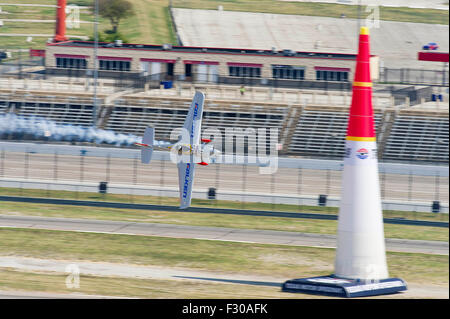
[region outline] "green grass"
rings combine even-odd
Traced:
[[[14,291],[27,291],[51,293],[70,294],[76,296],[80,294],[140,298],[149,298],[153,299],[160,298],[204,299],[219,298],[233,299],[238,298],[242,299],[255,298],[323,298],[311,295],[282,293],[278,287],[273,287],[259,286],[255,290],[255,286],[247,285],[239,285],[239,286],[208,281],[163,280],[103,277],[84,275],[80,275],[80,288],[66,289],[65,282],[67,274],[44,273],[30,273],[8,269],[0,269],[0,289]]]
[[[9,19],[27,19],[34,20],[38,19],[47,20],[54,20],[56,13],[55,8],[39,7],[2,6],[2,10],[11,14],[4,14],[0,13],[0,18]],[[13,22],[5,21],[3,26],[0,30],[0,34],[10,34],[14,33],[21,34],[54,34],[55,24],[50,22],[43,23],[33,22],[28,23],[20,22]],[[17,36],[13,37],[7,36],[0,36],[0,48],[4,48],[9,50],[26,49],[30,48],[37,49],[45,49],[48,37],[33,37],[31,44],[26,41],[27,36]],[[93,24],[80,24],[80,29],[66,29],[66,35],[79,35],[88,36],[93,33]],[[89,10],[83,9],[80,13],[80,19],[83,21],[93,21],[93,16]],[[27,1],[25,3],[36,4],[55,4],[55,1]],[[21,58],[29,58],[23,54]],[[15,2],[10,0],[3,3]],[[17,57],[17,53],[12,55]]]
[[[30,189],[10,188],[0,187],[0,195],[7,196],[17,196],[47,198],[72,199],[80,200],[99,201],[144,204],[149,204],[179,206],[179,202],[178,198],[172,197],[144,196],[135,195],[109,194],[102,195],[98,193],[82,192],[64,191],[37,189]],[[192,207],[205,207],[235,209],[242,209],[266,211],[300,212],[307,213],[333,214],[338,215],[338,207],[326,207],[298,205],[259,203],[217,200],[208,200],[192,199]],[[449,221],[449,214],[440,214],[400,211],[395,211],[385,210],[382,215],[386,218],[400,218],[417,220],[438,221]]]
[[[0,209],[0,215],[11,215],[34,216],[65,218],[80,218],[105,220],[157,223],[217,227],[267,230],[290,231],[307,233],[330,234],[336,234],[338,221],[273,217],[217,214],[155,211],[90,207],[26,203],[8,202],[2,202]],[[385,236],[391,238],[422,240],[448,241],[449,237],[448,228],[438,228],[434,227],[384,224]]]
[[[5,255],[77,261],[83,260],[118,263],[129,263],[141,265],[165,266],[210,271],[227,274],[260,275],[267,275],[273,278],[290,278],[332,274],[335,249],[253,244],[230,242],[221,242],[202,240],[102,234],[23,229],[0,229],[0,254]],[[390,276],[404,278],[407,282],[422,283],[447,287],[449,277],[448,256],[402,253],[387,253]]]
[[[261,0],[257,1],[251,0],[232,0],[228,1],[218,0],[173,0],[173,7],[196,9],[204,9],[217,10],[218,6],[222,5],[224,10],[231,11],[242,11],[268,13],[283,14],[330,17],[339,18],[344,13],[347,18],[358,18],[358,6],[325,3],[291,2],[272,0]],[[380,20],[436,24],[448,24],[448,11],[431,9],[417,9],[402,7],[380,7]],[[363,6],[362,11],[362,17],[368,14]]]
[[[156,44],[169,43],[176,44],[176,39],[171,21],[169,17],[167,0],[128,0],[134,5],[134,15],[121,21],[119,28],[119,32],[123,34],[131,43],[141,43]],[[11,12],[11,14],[0,14],[0,18],[19,19],[39,19],[50,20],[55,19],[56,12],[56,8],[36,7],[21,7],[10,5],[2,6],[3,11]],[[54,34],[54,23],[35,23],[5,22],[5,26],[0,29],[0,33],[23,33],[28,34],[33,33],[50,34]],[[32,47],[36,49],[45,49],[46,38],[34,37],[32,46],[26,42],[26,37],[18,37],[13,40],[7,39],[10,37],[0,37],[0,47],[12,49]],[[83,35],[89,37],[93,35],[93,24],[81,24],[79,29],[67,29],[65,34],[72,35]],[[94,21],[94,15],[90,9],[82,9],[80,13],[80,19],[83,21]],[[100,24],[99,31],[102,32],[112,29],[109,20],[99,17]],[[90,6],[93,2],[89,0],[68,1],[69,4],[76,4],[82,6]],[[55,4],[55,1],[49,0],[40,1],[38,0],[33,0],[25,2],[32,4]],[[4,3],[10,3],[14,4],[15,0],[5,0]]]

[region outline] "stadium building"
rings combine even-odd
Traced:
[[[160,45],[126,44],[117,41],[113,43],[99,43],[97,56],[99,69],[101,77],[124,77],[122,76],[146,77],[152,80],[181,80],[185,81],[236,84],[241,84],[244,77],[250,84],[275,85],[274,81],[282,80],[283,86],[288,86],[298,87],[299,83],[308,83],[331,82],[339,83],[351,81],[354,75],[356,54],[329,53],[297,52],[289,50],[284,51],[213,48]],[[78,41],[65,41],[57,43],[48,43],[46,51],[46,66],[47,74],[77,74],[81,76],[88,70],[94,68],[94,42]],[[372,80],[376,81],[379,77],[379,62],[378,56],[371,56],[371,68]]]

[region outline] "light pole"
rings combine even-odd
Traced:
[[[98,9],[99,11],[98,4],[98,0],[95,0],[95,11],[94,32],[94,82],[93,103],[93,107],[92,124],[95,128],[97,125],[97,115],[98,111],[97,98],[97,90],[98,68],[98,63],[97,59],[98,51]]]
[[[21,50],[22,51],[20,47],[19,47],[18,51],[19,57],[19,79],[22,79],[22,54]]]
[[[361,20],[361,0],[358,0],[357,9],[357,34],[359,38],[359,34],[361,25],[360,18]]]

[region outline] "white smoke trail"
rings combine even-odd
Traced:
[[[111,144],[118,146],[122,145],[127,146],[137,142],[141,142],[142,138],[135,135],[129,134],[116,133],[112,131],[100,129],[92,127],[85,127],[68,124],[59,124],[53,121],[44,118],[31,116],[32,117],[24,117],[9,113],[0,115],[0,134],[28,134],[38,138],[46,138],[47,140],[62,141],[67,141],[90,142],[98,144],[104,143]],[[154,145],[163,147],[171,144],[164,141],[158,141],[154,140]]]

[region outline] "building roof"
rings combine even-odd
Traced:
[[[147,51],[165,51],[185,53],[223,54],[244,55],[272,56],[276,57],[305,58],[337,59],[354,60],[356,59],[356,54],[330,53],[306,52],[286,50],[276,51],[278,50],[261,50],[249,49],[227,48],[194,47],[184,46],[160,45],[134,44],[126,43],[120,44],[100,42],[98,44],[98,48],[109,49],[127,49]],[[76,47],[90,48],[94,48],[94,41],[84,41],[72,40],[56,43],[50,43],[46,45],[53,46]]]

